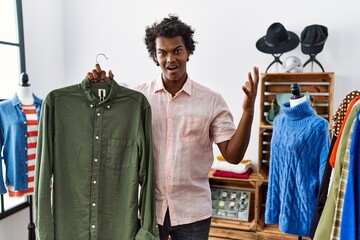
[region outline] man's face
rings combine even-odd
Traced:
[[[181,80],[185,81],[187,76],[186,73],[186,66],[187,60],[189,56],[189,53],[184,44],[183,38],[180,36],[172,38],[159,37],[155,39],[156,46],[156,50],[154,58],[159,64],[162,70],[162,76],[164,81],[174,81]]]

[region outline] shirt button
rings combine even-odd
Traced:
[[[26,150],[27,150],[26,146],[25,149]]]
[[[94,159],[95,162],[98,162],[98,159]]]
[[[26,124],[26,121],[24,121],[24,124]]]
[[[90,104],[90,108],[93,108],[95,106],[92,104]]]
[[[93,180],[93,184],[96,184],[98,182],[94,181]]]
[[[93,203],[92,206],[95,207],[96,205],[96,203]]]
[[[98,113],[97,112],[97,116],[100,116],[102,114]]]
[[[107,109],[110,109],[110,105],[109,106],[108,104]]]
[[[27,137],[27,134],[25,134],[25,137]]]
[[[92,225],[93,230],[95,227],[95,225]]]
[[[94,137],[97,139],[99,139],[99,136]]]

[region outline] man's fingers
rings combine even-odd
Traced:
[[[89,80],[93,81],[94,79],[93,74],[90,72],[88,72],[86,76]]]
[[[114,77],[114,75],[110,69],[109,71],[109,76],[112,80]]]

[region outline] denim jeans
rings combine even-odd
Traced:
[[[168,240],[168,239],[170,235],[172,240],[208,240],[211,222],[211,218],[188,224],[181,225],[175,226],[171,226],[169,211],[168,209],[165,216],[165,217],[163,226],[159,224],[159,230],[160,240]]]

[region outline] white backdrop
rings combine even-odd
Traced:
[[[55,0],[50,2],[43,0],[35,0],[23,2],[26,49],[27,71],[38,94],[43,98],[52,89],[80,82],[88,71],[92,69],[95,63],[95,58],[98,53],[104,53],[109,59],[105,61],[102,57],[100,62],[105,69],[112,69],[118,82],[124,82],[133,87],[143,82],[153,80],[161,71],[148,56],[143,40],[145,27],[171,13],[177,14],[182,20],[195,28],[195,39],[198,43],[194,55],[190,57],[188,68],[189,75],[195,80],[221,93],[224,97],[234,115],[235,121],[239,121],[242,111],[241,106],[243,95],[241,87],[247,77],[247,73],[255,65],[259,66],[261,72],[264,72],[273,59],[272,55],[259,52],[255,46],[256,41],[266,34],[267,28],[274,22],[281,22],[287,30],[295,32],[299,37],[306,26],[313,24],[320,24],[328,27],[329,36],[323,50],[317,57],[326,71],[335,72],[335,86],[334,111],[348,92],[359,88],[358,73],[356,65],[360,50],[360,10],[355,5],[356,1],[352,0],[344,2],[323,0],[318,1],[306,0],[291,4],[286,0],[272,1],[243,1],[231,0],[221,1],[189,0],[173,1],[157,0],[147,1],[135,0],[131,1],[97,0]],[[254,121],[252,136],[246,158],[253,160],[255,166],[257,161],[259,113],[257,112]],[[282,60],[289,56],[297,56],[305,63],[309,56],[302,54],[300,45],[295,49],[282,55]],[[303,71],[311,71],[310,64]],[[314,71],[321,71],[315,64]],[[276,72],[274,66],[268,72]]]

